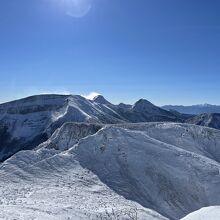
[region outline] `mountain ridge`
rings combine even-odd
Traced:
[[[211,127],[216,129],[220,129],[220,113],[205,113],[203,114],[197,115],[193,117],[186,120],[186,123],[199,125],[202,126]]]
[[[67,122],[82,122],[106,124],[112,124],[134,122],[167,121],[175,121],[179,122],[183,120],[180,115],[178,116],[153,105],[147,101],[139,100],[139,102],[145,102],[144,106],[147,107],[139,111],[135,106],[133,107],[114,105],[109,102],[102,96],[98,96],[93,100],[89,100],[79,95],[63,95],[50,94],[46,95],[42,95],[32,96],[25,98],[2,104],[0,104],[0,143],[2,144],[0,147],[0,161],[2,161],[20,150],[30,149],[38,145],[50,137],[56,129],[60,127]]]

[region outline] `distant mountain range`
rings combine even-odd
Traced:
[[[168,110],[173,110],[177,111],[181,113],[188,114],[195,114],[193,115],[208,113],[220,113],[220,106],[216,105],[204,104],[200,104],[202,105],[183,106],[179,105],[168,105],[162,106],[163,109]]]

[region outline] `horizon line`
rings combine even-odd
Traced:
[[[73,93],[43,93],[45,92],[37,94],[32,94],[24,96],[22,96],[5,100],[1,101],[0,99],[0,105],[5,104],[12,102],[17,101],[28,98],[38,96],[51,95],[68,96],[80,96],[88,100],[93,100],[89,98],[87,98],[92,92],[88,95],[85,95]],[[220,106],[220,104],[215,104],[204,102],[205,103],[189,104],[185,104],[187,105],[181,104],[170,104],[158,105],[153,103],[155,102],[149,101],[149,100],[145,98],[141,98],[137,99],[137,101],[133,103],[126,103],[122,101],[118,102],[118,104],[115,103],[110,100],[106,99],[104,95],[97,93],[97,97],[99,95],[104,97],[106,100],[115,105],[124,104],[133,105],[138,101],[142,99],[144,99],[150,102],[156,106],[160,107],[169,106],[191,107],[194,106],[205,106],[209,105],[214,106]]]

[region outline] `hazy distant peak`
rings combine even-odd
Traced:
[[[213,105],[205,103],[206,104],[201,104],[189,106],[173,105],[167,105],[162,107],[163,109],[168,110],[175,110],[181,113],[188,114],[195,114],[212,113],[220,113],[220,106],[216,105]]]
[[[212,107],[216,105],[212,105],[210,104],[207,103],[203,104],[199,104],[194,106],[205,107]]]

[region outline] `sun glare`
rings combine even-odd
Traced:
[[[91,0],[62,0],[60,3],[62,7],[66,14],[72,17],[78,18],[83,17],[89,12],[92,6],[91,4]]]

